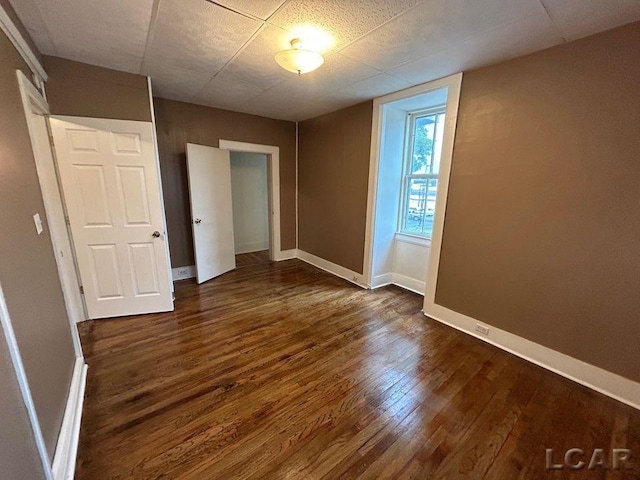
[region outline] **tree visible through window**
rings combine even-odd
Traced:
[[[405,149],[406,156],[402,206],[399,228],[400,232],[431,238],[432,234],[441,155],[445,116],[444,107],[427,111],[409,114],[409,132]]]

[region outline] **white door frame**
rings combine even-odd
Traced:
[[[168,270],[169,281],[172,294],[175,290],[171,266],[171,258],[169,244],[169,238],[166,217],[166,212],[162,180],[162,174],[160,166],[158,141],[157,136],[157,130],[154,105],[153,100],[152,82],[151,77],[147,77],[147,85],[151,115],[151,120],[153,131],[153,139],[155,151],[156,162],[156,166],[159,184],[159,190],[162,208],[162,218],[165,240],[165,245],[166,253],[170,268]]]
[[[270,237],[269,248],[269,256],[272,261],[280,261],[291,257],[284,256],[281,249],[280,192],[279,159],[279,147],[219,139],[219,148],[237,152],[242,152],[266,154],[268,161],[268,166],[269,203],[271,214],[269,224]]]
[[[73,246],[65,219],[65,207],[58,181],[55,161],[55,153],[51,147],[51,166],[43,165],[48,160],[39,155],[36,145],[36,134],[29,118],[33,112],[46,118],[49,114],[49,106],[45,99],[21,71],[17,69],[17,76],[33,153],[48,224],[52,245],[62,289],[75,351],[76,357],[83,356],[76,323],[87,319],[86,309],[80,291],[80,285]],[[72,262],[62,262],[59,256],[59,251],[63,248],[72,254]],[[75,284],[69,284],[68,278],[75,278]],[[49,127],[47,118],[47,132],[50,137]],[[50,166],[56,173],[51,174]]]
[[[450,76],[393,93],[374,99],[373,108],[370,166],[369,171],[366,228],[365,235],[364,278],[368,285],[372,285],[372,268],[374,244],[375,220],[375,207],[377,199],[378,170],[380,161],[383,121],[383,108],[385,104],[444,88],[448,88],[447,97],[445,126],[435,211],[426,283],[426,290],[424,300],[425,304],[434,302],[440,256],[453,149],[462,79],[462,72]]]

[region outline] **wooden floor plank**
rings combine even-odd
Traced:
[[[380,479],[479,478],[494,479],[573,478],[569,472],[545,471],[545,447],[561,453],[568,448],[639,448],[640,412],[422,316],[421,297],[392,286],[369,292],[297,260],[271,263],[264,251],[239,258],[239,268],[200,286],[187,280],[176,283],[176,310],[170,313],[84,322],[79,328],[89,369],[76,479],[335,479],[339,478]],[[638,468],[622,472],[590,472],[590,478],[637,478]]]

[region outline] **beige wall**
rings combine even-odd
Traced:
[[[364,244],[366,221],[367,197],[373,103],[369,101],[299,123],[299,248],[303,250],[359,273],[363,273]]]
[[[151,121],[151,109],[146,76],[127,73],[51,56],[44,56],[44,66],[49,76],[46,87],[47,98],[52,115],[62,115],[144,121]]]
[[[296,187],[296,127],[294,123],[163,99],[154,98],[161,170],[171,256],[173,268],[194,264],[190,209],[186,166],[185,143],[193,143],[217,147],[220,139],[276,146],[280,147],[281,231],[281,248],[284,250],[296,248],[296,211],[295,207]]]
[[[436,303],[639,382],[640,358],[637,347],[640,336],[640,144],[640,22],[622,28],[497,65],[464,74],[436,296]]]
[[[30,76],[26,65],[3,33],[0,33],[0,250],[0,280],[4,293],[48,452],[52,458],[65,407],[75,358],[72,341],[44,208],[16,76],[17,67]],[[45,223],[44,234],[36,235],[32,215],[38,212]],[[0,455],[5,455],[5,445],[0,445]],[[0,349],[7,349],[4,340],[0,345]]]

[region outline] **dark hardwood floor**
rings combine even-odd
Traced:
[[[259,251],[235,255],[237,268],[245,267],[268,263],[270,262],[268,249],[263,251]]]
[[[188,281],[177,284],[175,313],[85,322],[79,327],[89,369],[76,478],[81,480],[116,479],[437,479],[640,478],[639,463],[627,471],[545,471],[545,448],[554,448],[556,464],[568,448],[577,447],[589,453],[595,448],[628,448],[640,457],[640,412],[423,316],[420,297],[392,286],[368,292],[297,260],[262,264],[235,270],[201,286]]]

